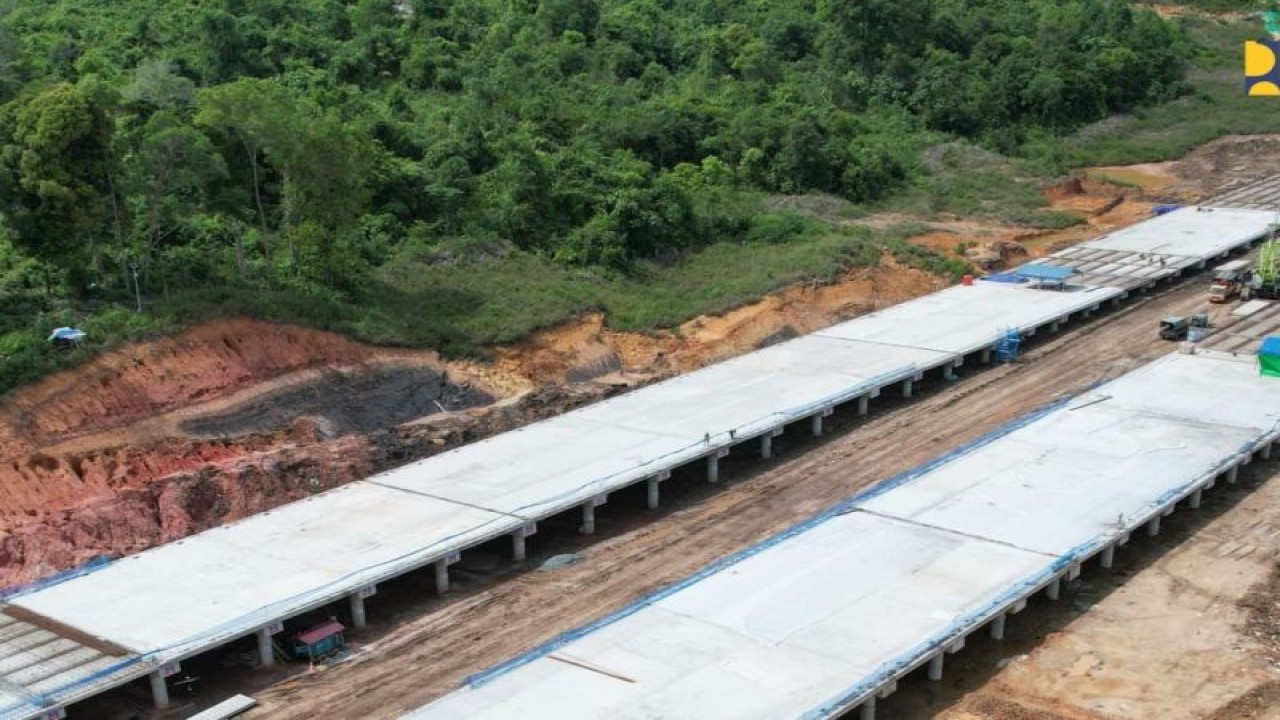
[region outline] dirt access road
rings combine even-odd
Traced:
[[[621,607],[649,591],[686,576],[711,561],[748,546],[873,483],[935,457],[1048,402],[1124,372],[1174,349],[1155,337],[1158,317],[1204,309],[1204,282],[1195,280],[1068,328],[1052,338],[1040,338],[1017,364],[984,369],[968,368],[959,382],[929,381],[925,396],[911,402],[882,400],[864,422],[837,412],[828,437],[813,441],[792,430],[775,445],[782,460],[769,464],[749,458],[745,446],[724,465],[725,485],[712,490],[694,476],[672,478],[664,509],[655,516],[633,508],[640,504],[619,496],[598,516],[599,536],[591,542],[574,537],[570,529],[548,526],[532,540],[530,560],[523,566],[460,577],[455,592],[442,600],[430,599],[429,578],[409,579],[381,594],[370,607],[371,628],[354,635],[360,654],[343,665],[275,677],[246,675],[236,680],[258,685],[250,691],[262,704],[246,718],[390,718],[453,689],[465,677]],[[536,569],[549,555],[577,551],[582,562],[553,570]],[[1229,665],[1237,659],[1228,654],[1220,660]]]

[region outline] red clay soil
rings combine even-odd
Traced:
[[[333,333],[242,319],[228,319],[204,324],[174,337],[136,344],[104,355],[73,371],[56,374],[6,397],[0,413],[0,458],[31,452],[81,431],[116,427],[154,413],[182,406],[306,367],[352,364],[370,359],[374,349]]]

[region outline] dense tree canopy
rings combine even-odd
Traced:
[[[402,248],[459,238],[541,252],[566,263],[604,265],[624,271],[639,258],[667,257],[708,241],[764,233],[742,198],[751,193],[827,192],[860,202],[875,199],[905,182],[915,161],[906,138],[928,132],[954,133],[1010,151],[1029,128],[1059,131],[1180,92],[1186,41],[1174,25],[1117,0],[190,0],[7,0],[0,19],[0,212],[15,245],[87,283],[121,286],[125,266],[140,270],[145,292],[173,283],[272,283],[309,281],[343,289]]]

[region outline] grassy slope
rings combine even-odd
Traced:
[[[1261,21],[1255,18],[1231,22],[1202,17],[1189,16],[1183,19],[1190,33],[1204,47],[1189,77],[1195,94],[1138,114],[1112,119],[1084,129],[1066,142],[1061,156],[1068,166],[1112,165],[1165,160],[1180,157],[1193,148],[1224,135],[1280,132],[1275,101],[1265,98],[1249,98],[1243,93],[1243,42],[1264,35]]]

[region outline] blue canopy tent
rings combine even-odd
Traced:
[[[84,339],[87,335],[85,332],[77,328],[67,327],[61,327],[52,331],[47,341],[54,344],[56,348],[64,350],[77,347],[80,341]]]
[[[1280,377],[1280,336],[1270,336],[1264,340],[1258,352],[1260,373],[1265,376],[1272,377]]]
[[[1034,263],[1030,263],[1011,271],[1016,275],[1043,286],[1053,286],[1059,288],[1065,286],[1067,280],[1077,273],[1073,267],[1056,266]]]

